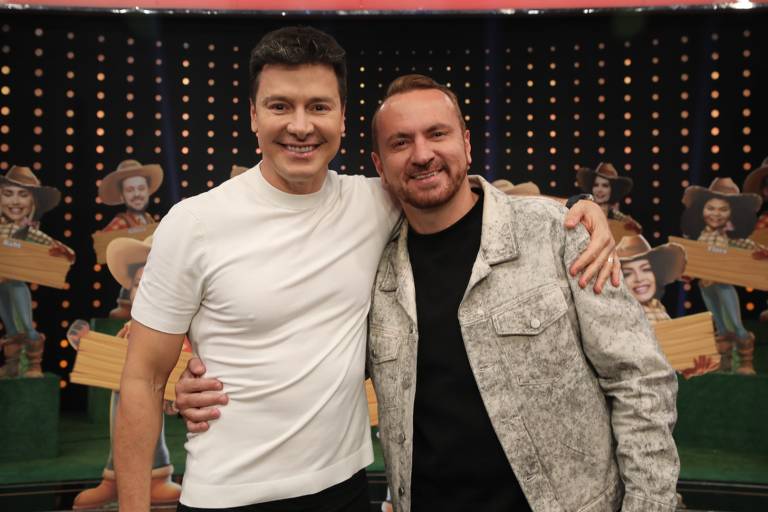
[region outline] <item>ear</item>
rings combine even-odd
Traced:
[[[375,152],[371,152],[371,157],[375,168],[377,172],[381,179],[382,186],[388,190],[388,184],[384,173],[380,156]]]
[[[467,161],[468,165],[471,165],[472,161],[471,153],[470,134],[468,128],[464,133],[464,144],[465,154]]]
[[[250,110],[250,122],[251,130],[254,134],[258,134],[258,120],[257,118],[256,107],[252,98],[249,100]]]

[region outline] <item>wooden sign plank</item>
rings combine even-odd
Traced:
[[[749,238],[761,245],[768,247],[768,228],[760,228],[762,229],[757,229],[751,234]]]
[[[368,405],[369,417],[371,426],[378,426],[378,415],[377,400],[374,388],[371,379],[365,379],[365,387]]]
[[[710,312],[698,313],[671,320],[657,322],[654,326],[659,345],[673,368],[681,372],[694,366],[694,360],[701,356],[710,357],[713,363],[719,363],[720,357],[716,348],[712,316]]]
[[[633,236],[638,234],[637,231],[632,230],[625,228],[626,221],[621,221],[613,219],[608,219],[609,227],[616,243],[618,244],[623,237],[628,236]]]
[[[97,263],[102,264],[106,263],[106,248],[111,241],[118,238],[132,238],[138,240],[143,240],[153,234],[158,224],[155,223],[144,225],[121,230],[109,231],[98,231],[92,234]]]
[[[2,238],[0,244],[0,278],[22,281],[60,289],[67,288],[66,276],[71,266],[70,261],[63,257],[49,255],[50,246],[36,243],[8,238]]]
[[[682,245],[686,249],[687,260],[684,275],[716,282],[754,288],[764,291],[768,290],[768,260],[757,260],[752,257],[752,251],[738,248],[723,248],[711,246],[705,243],[678,237],[669,237],[669,241]]]
[[[91,330],[87,335],[81,338],[74,366],[70,376],[70,382],[119,391],[120,381],[127,353],[128,339],[111,336]],[[170,375],[165,388],[164,396],[165,400],[175,400],[175,385],[186,367],[188,361],[192,356],[192,352],[182,351],[178,360]]]

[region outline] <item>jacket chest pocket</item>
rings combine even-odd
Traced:
[[[374,385],[379,409],[384,410],[394,407],[397,403],[400,390],[400,369],[401,350],[406,340],[407,335],[389,332],[372,326],[369,330],[368,351],[369,369]]]
[[[492,313],[492,324],[503,354],[513,375],[517,376],[518,383],[522,385],[535,385],[552,383],[560,378],[569,358],[574,356],[572,348],[575,344],[570,340],[571,332],[566,315],[568,305],[562,291],[555,282],[533,290],[516,300],[500,307]]]

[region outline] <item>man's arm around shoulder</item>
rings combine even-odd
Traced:
[[[625,491],[621,512],[672,512],[675,508],[679,460],[672,432],[676,418],[677,378],[660,349],[654,334],[640,306],[623,283],[617,288],[607,287],[600,296],[583,289],[571,277],[570,286],[578,316],[583,348],[586,356],[594,368],[611,412],[611,425],[616,444],[616,456]],[[582,228],[567,232],[564,262],[568,265],[582,250],[588,239]]]
[[[164,391],[169,374],[177,362],[185,334],[169,334],[157,331],[133,320],[129,340],[128,352],[120,386],[120,400],[117,413],[114,444],[116,473],[118,482],[119,507],[122,512],[145,512],[150,509],[150,482],[154,448],[161,430],[162,405]]]

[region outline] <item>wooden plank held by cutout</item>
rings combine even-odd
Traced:
[[[132,238],[138,240],[143,240],[153,234],[158,224],[152,223],[146,225],[138,226],[126,229],[111,231],[98,231],[92,234],[97,263],[102,264],[106,263],[106,248],[111,241],[117,238]]]
[[[91,330],[87,335],[81,338],[74,366],[70,376],[70,382],[119,391],[120,381],[127,353],[128,339],[108,335]],[[175,400],[175,385],[186,367],[188,361],[192,356],[192,352],[182,351],[178,360],[170,375],[165,388],[164,396],[165,400]]]
[[[17,280],[62,289],[67,287],[66,276],[71,266],[70,262],[65,257],[53,256],[49,254],[50,246],[9,238],[0,238],[0,278]]]
[[[378,413],[377,400],[374,388],[371,379],[365,379],[365,387],[367,399],[370,422],[371,426],[378,426]]]
[[[753,231],[749,238],[761,245],[768,247],[768,228],[760,228]]]
[[[764,291],[768,290],[768,260],[757,260],[752,257],[752,251],[738,248],[723,248],[711,246],[705,243],[677,237],[669,237],[669,242],[673,242],[681,245],[685,248],[687,256],[687,263],[684,271],[684,275],[716,282],[758,289]]]
[[[614,239],[617,245],[623,237],[628,236],[633,236],[638,234],[637,231],[631,230],[626,228],[625,225],[628,221],[621,221],[613,219],[608,219],[608,224]]]
[[[684,372],[693,369],[696,365],[696,361],[702,357],[706,358],[710,372],[718,366],[720,359],[716,346],[711,312],[705,312],[681,317],[671,320],[657,322],[654,326],[659,344],[670,364],[677,371]]]

